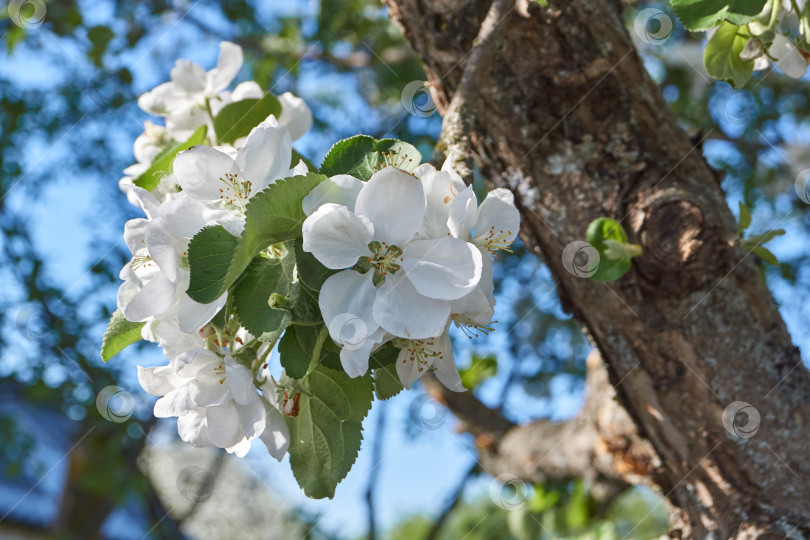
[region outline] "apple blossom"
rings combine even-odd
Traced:
[[[351,267],[358,263],[368,271],[345,270],[328,278],[321,289],[319,304],[333,339],[340,339],[330,326],[331,314],[352,313],[362,320],[369,336],[380,328],[395,336],[414,339],[434,337],[442,332],[450,314],[450,301],[461,298],[475,288],[480,278],[482,259],[480,252],[464,241],[449,237],[437,239],[422,239],[417,236],[425,215],[426,203],[422,184],[417,178],[394,167],[386,167],[374,174],[358,193],[353,212],[343,205],[328,203],[321,206],[307,218],[303,225],[303,249],[312,253],[326,268],[339,269]],[[350,368],[343,352],[341,358],[347,371],[363,373],[367,367],[361,359]]]

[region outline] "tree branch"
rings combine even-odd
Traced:
[[[479,462],[482,468],[491,475],[512,474],[529,483],[544,483],[584,478],[592,482],[594,497],[598,500],[605,500],[633,485],[641,483],[649,484],[659,461],[650,443],[640,436],[634,423],[618,402],[606,370],[597,350],[589,354],[585,404],[577,417],[564,422],[541,420],[517,426],[502,416],[500,412],[484,405],[471,393],[450,392],[431,375],[424,378],[426,390],[450,409],[460,422],[459,429],[473,435],[480,457]]]
[[[515,0],[493,0],[491,5],[468,54],[468,59],[458,86],[449,105],[444,112],[441,132],[434,151],[433,163],[439,167],[446,157],[451,157],[453,167],[468,185],[472,183],[474,154],[470,144],[469,134],[471,125],[474,121],[474,108],[471,104],[479,91],[481,75],[486,73],[494,55],[495,47],[506,25],[502,23],[515,4]]]

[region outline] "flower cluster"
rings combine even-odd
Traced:
[[[138,163],[128,168],[120,184],[128,199],[142,210],[146,217],[128,221],[123,234],[133,259],[120,272],[123,282],[118,293],[118,309],[128,321],[145,323],[140,333],[144,339],[158,343],[170,363],[166,366],[139,369],[139,379],[146,392],[160,397],[155,406],[156,417],[178,417],[178,431],[183,440],[197,446],[215,445],[244,456],[253,438],[262,438],[271,454],[280,460],[287,448],[288,430],[279,408],[275,382],[265,370],[256,374],[252,362],[270,352],[251,347],[256,340],[232,319],[216,325],[210,323],[227,303],[227,293],[208,305],[193,301],[186,292],[189,284],[188,246],[192,237],[205,227],[218,224],[237,234],[243,225],[246,201],[274,181],[307,170],[302,161],[293,168],[291,141],[300,136],[312,125],[311,113],[303,101],[287,93],[277,98],[283,110],[277,119],[273,114],[251,130],[247,137],[229,144],[217,144],[212,119],[226,104],[265,96],[257,82],[240,83],[232,93],[226,90],[242,66],[242,49],[227,41],[221,44],[217,67],[206,73],[199,65],[179,59],[171,72],[171,80],[140,97],[139,104],[144,111],[166,117],[165,127],[147,122],[145,132],[136,139],[134,151]],[[171,168],[151,191],[139,186],[137,182],[164,150],[187,139],[199,126],[207,126],[206,143],[178,153]]]
[[[343,346],[339,356],[344,370],[354,378],[367,372],[370,354],[391,339],[400,352],[395,365],[402,384],[408,387],[428,371],[434,371],[438,379],[451,390],[464,391],[455,366],[448,332],[451,322],[471,333],[477,330],[487,331],[493,314],[494,302],[490,255],[511,245],[519,229],[519,216],[510,191],[503,189],[492,190],[479,207],[474,193],[447,164],[440,171],[425,163],[409,174],[393,166],[380,169],[366,183],[349,175],[338,175],[323,182],[303,201],[307,218],[303,225],[303,249],[313,254],[326,268],[342,270],[325,280],[319,295],[319,307],[332,339]]]
[[[179,437],[193,445],[221,447],[242,457],[258,438],[278,460],[289,451],[291,467],[305,492],[314,497],[331,496],[358,452],[363,420],[375,395],[385,400],[430,371],[451,390],[464,391],[453,357],[449,330],[453,323],[469,336],[489,332],[494,309],[492,257],[515,241],[520,218],[510,191],[496,188],[481,203],[448,163],[440,171],[422,161],[417,149],[401,141],[359,135],[335,143],[318,170],[298,156],[291,143],[311,127],[313,118],[305,103],[291,95],[271,96],[250,81],[227,91],[243,60],[238,46],[223,42],[217,67],[207,72],[193,62],[178,61],[168,81],[141,97],[138,104],[146,111],[166,118],[165,127],[149,123],[135,143],[136,164],[127,169],[119,187],[146,216],[127,222],[124,237],[133,259],[121,270],[117,307],[101,348],[106,360],[139,336],[160,346],[169,363],[137,370],[142,389],[158,398],[153,411],[157,417],[176,417]],[[270,375],[268,357],[276,350],[283,370],[277,381]],[[323,467],[324,458],[337,466]]]

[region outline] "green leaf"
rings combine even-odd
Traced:
[[[326,177],[313,173],[308,173],[278,181],[250,199],[245,211],[246,221],[241,238],[232,237],[222,226],[207,227],[194,236],[189,245],[190,284],[187,292],[191,298],[200,303],[211,303],[233,284],[256,256],[271,245],[294,239],[301,235],[301,225],[306,217],[302,208],[303,198]]]
[[[290,435],[290,464],[297,482],[307,496],[314,498],[333,497],[337,485],[346,475],[357,457],[362,439],[362,422],[371,407],[372,395],[372,382],[369,374],[356,378],[349,378],[345,373],[318,366],[302,380],[298,416],[287,418]]]
[[[775,266],[779,266],[779,262],[776,256],[768,249],[762,246],[757,246],[747,247],[746,245],[746,249],[747,249],[759,257],[765,262],[770,265]]]
[[[475,353],[473,353],[470,366],[459,371],[463,385],[468,389],[472,390],[485,380],[496,375],[497,371],[497,360],[495,355],[489,355],[482,357]]]
[[[380,367],[373,370],[374,386],[375,394],[378,399],[385,400],[389,399],[395,396],[404,389],[396,370],[396,363],[394,362],[384,367]]]
[[[207,131],[207,126],[200,126],[185,142],[179,143],[175,143],[167,147],[156,156],[150,167],[135,180],[134,184],[149,191],[154,190],[158,185],[161,179],[170,173],[175,156],[180,152],[186,150],[195,145],[203,144]]]
[[[781,236],[785,235],[785,229],[777,229],[775,230],[770,230],[763,233],[746,238],[743,242],[744,243],[752,246],[756,246],[767,243],[777,236]]]
[[[7,49],[10,55],[17,44],[23,41],[26,35],[26,31],[23,27],[15,25],[9,25],[6,36]]]
[[[609,248],[605,241],[610,240],[623,244],[627,244],[627,236],[620,223],[612,219],[604,217],[594,220],[589,226],[586,233],[586,239],[598,252],[600,256],[598,269],[589,278],[598,282],[609,282],[620,278],[629,270],[632,264],[630,258],[612,259],[608,257],[606,253]]]
[[[295,325],[289,327],[279,343],[280,362],[289,377],[297,379],[303,378],[311,365],[317,366],[329,358],[330,364],[334,365],[333,361],[337,360],[337,365],[341,365],[337,353],[325,346],[330,337],[324,324],[316,326]]]
[[[269,300],[274,293],[282,296],[292,305],[297,295],[297,283],[293,282],[295,259],[293,251],[287,249],[281,258],[257,257],[250,264],[234,288],[232,293],[233,305],[240,322],[250,333],[264,341],[271,341],[278,338],[290,323],[292,314],[289,308],[270,307]]]
[[[386,139],[378,140],[366,135],[357,135],[335,143],[325,157],[320,169],[321,173],[329,177],[339,174],[348,174],[364,181],[368,180],[373,174],[387,164],[395,166],[407,172],[413,171],[421,163],[421,155],[416,148],[409,144],[395,139]]]
[[[113,30],[105,26],[94,26],[87,30],[87,36],[90,41],[92,46],[88,54],[89,57],[96,66],[102,67],[103,56],[110,42],[114,36]]]
[[[742,25],[752,21],[763,11],[767,0],[671,0],[672,7],[678,17],[686,28],[692,31],[700,31],[712,28],[721,21],[725,20],[737,25]]]
[[[740,236],[742,232],[750,226],[751,222],[751,218],[750,209],[741,202],[739,202],[739,222],[737,232]]]
[[[214,118],[214,129],[219,143],[231,143],[240,138],[248,135],[252,129],[261,123],[271,114],[277,117],[281,114],[281,106],[277,98],[270,93],[260,99],[254,98],[246,99],[231,103],[223,107]]]
[[[332,275],[338,271],[327,268],[323,265],[310,253],[303,250],[301,238],[295,240],[295,257],[299,279],[309,288],[318,291],[329,276]]]
[[[142,339],[141,332],[141,328],[146,324],[143,322],[130,322],[125,318],[120,310],[116,310],[112,315],[102,340],[101,351],[101,357],[104,362],[108,361],[128,346]]]
[[[384,400],[388,399],[398,394],[403,388],[396,370],[396,363],[400,350],[394,346],[392,342],[388,342],[371,355],[369,361],[369,366],[373,369],[374,375],[375,393],[378,398]]]
[[[754,60],[745,61],[739,56],[751,36],[745,27],[723,22],[717,29],[708,42],[704,51],[704,66],[708,75],[717,80],[729,82],[736,89],[742,88],[752,75],[754,66]]]

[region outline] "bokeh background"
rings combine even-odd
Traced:
[[[220,40],[231,40],[244,47],[246,62],[236,82],[253,79],[275,94],[290,91],[304,98],[313,110],[316,127],[296,144],[297,150],[317,164],[335,140],[359,133],[408,140],[429,157],[442,122],[429,97],[420,64],[378,2],[367,0],[210,1],[14,0],[0,7],[0,538],[370,538],[411,539],[656,538],[667,531],[667,511],[661,495],[645,488],[633,489],[609,504],[596,504],[582,479],[558,485],[529,486],[516,481],[504,487],[478,469],[473,439],[459,432],[452,414],[418,388],[375,404],[365,423],[365,440],[358,460],[332,500],[310,501],[298,489],[287,462],[276,463],[258,443],[243,460],[212,449],[196,449],[179,442],[173,420],[156,422],[150,411],[154,400],[138,387],[135,365],[157,365],[164,361],[154,344],[134,345],[105,366],[98,357],[101,337],[114,305],[119,270],[130,257],[121,237],[125,220],[139,216],[116,187],[123,168],[133,163],[132,143],[150,117],[136,106],[137,96],[166,80],[176,58],[192,59],[209,70],[215,64]],[[760,266],[798,347],[808,354],[810,224],[807,197],[794,190],[797,177],[810,166],[807,82],[790,80],[777,70],[759,72],[743,91],[707,79],[701,64],[703,35],[689,35],[672,16],[672,32],[634,35],[647,68],[690,136],[721,176],[733,211],[740,201],[752,209],[751,234],[782,227],[787,233],[768,244],[781,264]],[[457,363],[478,397],[516,423],[544,417],[562,421],[575,416],[582,406],[586,356],[591,349],[576,322],[562,311],[551,276],[542,261],[517,247],[495,264],[498,303],[494,333],[473,340],[454,334]],[[631,33],[639,9],[656,8],[670,18],[667,5],[627,3],[626,16]]]

